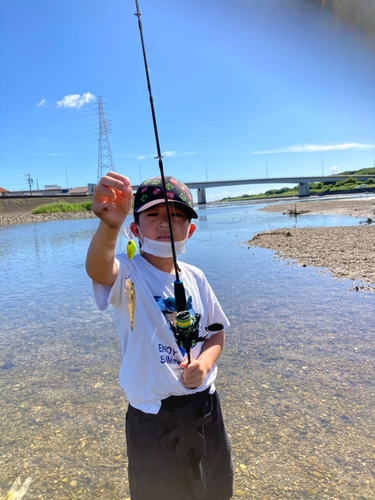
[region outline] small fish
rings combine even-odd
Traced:
[[[129,313],[131,330],[133,331],[134,325],[135,302],[135,290],[133,282],[128,278],[125,283],[126,289],[126,294],[128,305],[128,309]]]

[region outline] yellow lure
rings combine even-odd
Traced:
[[[131,260],[135,254],[136,250],[136,245],[134,241],[135,240],[130,240],[127,245],[127,248],[126,248],[128,259]]]

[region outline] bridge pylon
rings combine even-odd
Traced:
[[[206,204],[206,195],[205,188],[199,188],[197,189],[198,199],[198,205],[201,205]]]
[[[298,192],[299,196],[309,196],[310,194],[309,183],[307,182],[300,182],[298,185]]]

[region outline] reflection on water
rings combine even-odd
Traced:
[[[224,351],[220,359],[218,384],[233,450],[236,497],[256,499],[374,499],[375,458],[373,298],[347,291],[347,285],[315,270],[277,262],[269,250],[248,248],[240,244],[258,231],[280,227],[356,225],[359,221],[347,217],[301,216],[296,219],[281,214],[256,211],[261,205],[241,205],[199,209],[198,227],[182,258],[204,270],[231,322]],[[120,351],[111,311],[103,314],[95,308],[84,266],[86,250],[97,225],[94,218],[0,227],[1,310],[0,349],[0,498],[18,477],[35,479],[25,498],[60,499],[85,498],[122,499],[129,497],[126,469],[127,462],[123,429],[126,400],[118,386],[117,374],[120,363]],[[127,241],[121,234],[117,250],[124,251]]]

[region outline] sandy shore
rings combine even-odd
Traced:
[[[318,203],[311,199],[302,201],[279,204],[272,204],[260,210],[270,212],[278,212],[293,215],[296,209],[298,214],[312,214],[341,215],[367,219],[368,218],[375,219],[375,196],[365,198],[332,200],[322,200],[320,199]]]
[[[361,290],[375,291],[375,226],[371,225],[369,219],[373,220],[375,207],[375,197],[365,199],[321,201],[317,203],[309,202],[289,203],[269,206],[261,210],[294,215],[295,209],[298,213],[346,215],[365,219],[359,222],[368,222],[359,226],[280,229],[267,231],[258,234],[251,240],[246,242],[249,247],[254,246],[274,250],[280,259],[291,259],[299,265],[325,268],[338,278],[356,281],[351,288],[357,291]]]

